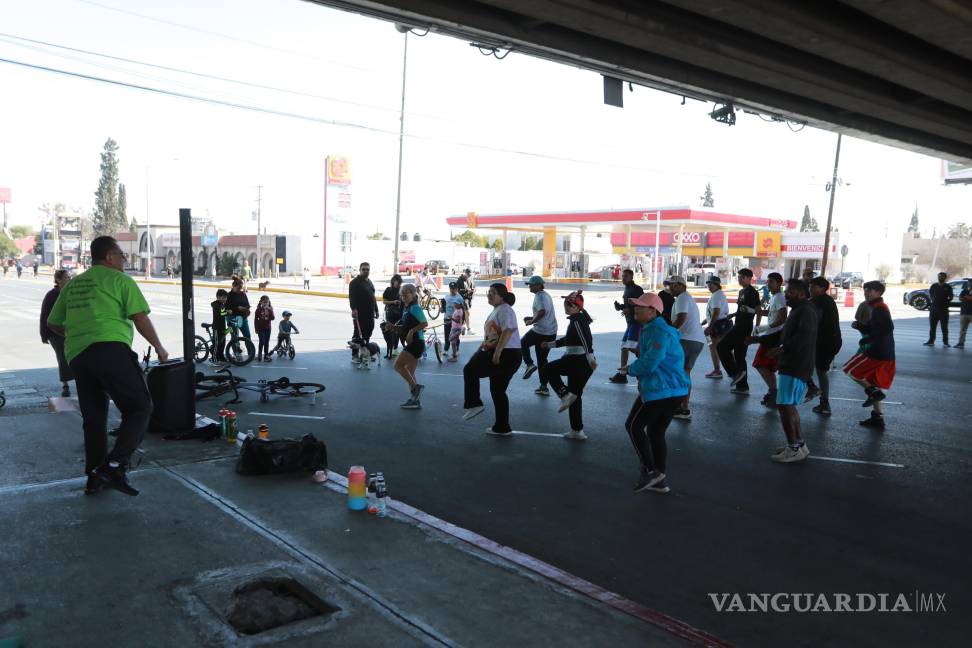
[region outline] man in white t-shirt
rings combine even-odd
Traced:
[[[529,379],[535,371],[540,370],[539,376],[540,386],[534,391],[538,395],[548,396],[549,392],[544,370],[550,350],[543,347],[543,342],[555,341],[558,327],[552,299],[544,289],[544,281],[542,277],[535,275],[528,280],[529,289],[534,296],[532,308],[534,315],[524,318],[524,323],[533,327],[522,337],[521,344],[522,354],[526,369],[523,375],[524,380]],[[533,363],[530,351],[531,347],[536,347],[537,363]]]
[[[760,343],[752,366],[756,369],[767,385],[768,391],[760,403],[768,407],[776,407],[776,399],[777,383],[776,376],[778,361],[778,355],[771,356],[768,351],[780,346],[782,334],[787,314],[785,293],[781,290],[783,283],[782,275],[776,272],[771,272],[767,277],[767,284],[770,294],[770,299],[766,309],[759,311],[755,331],[755,335],[749,338],[748,343]],[[767,318],[764,324],[759,323],[763,317]]]
[[[693,297],[688,293],[685,279],[681,276],[673,276],[668,279],[671,293],[675,298],[671,314],[672,325],[678,329],[685,359],[684,367],[686,374],[690,376],[695,363],[705,344],[705,336],[700,321],[699,309]],[[689,400],[691,393],[691,387],[673,417],[684,420],[690,420]]]
[[[721,288],[721,280],[717,275],[713,275],[708,278],[706,285],[710,294],[706,309],[705,327],[703,332],[709,339],[709,348],[713,367],[713,371],[705,374],[705,378],[716,379],[721,379],[723,375],[717,349],[718,345],[726,331],[733,326],[728,318],[729,312],[728,300]]]

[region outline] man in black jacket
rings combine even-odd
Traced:
[[[811,381],[808,389],[807,400],[811,400],[819,394],[820,398],[819,404],[813,408],[813,412],[824,415],[831,415],[829,403],[829,368],[842,346],[838,309],[834,300],[829,294],[830,282],[820,275],[810,281],[811,304],[816,308],[819,318],[815,357],[815,365],[819,388]]]
[[[787,463],[803,461],[809,456],[809,450],[802,437],[800,419],[797,406],[803,402],[815,365],[818,316],[816,309],[810,304],[807,285],[802,280],[792,279],[787,286],[786,295],[789,312],[783,331],[782,345],[769,353],[779,356],[777,392],[776,402],[787,444],[770,457],[774,462]]]
[[[928,341],[923,345],[928,346],[933,346],[936,338],[936,327],[940,322],[942,333],[943,345],[949,348],[948,333],[949,307],[954,298],[954,293],[951,285],[946,282],[947,274],[941,271],[938,275],[938,282],[930,286],[929,291],[930,299],[929,316],[930,332]]]
[[[355,321],[355,326],[352,340],[365,344],[369,342],[375,326],[375,321],[379,313],[373,284],[369,278],[370,270],[370,263],[364,262],[359,265],[359,274],[349,283],[349,300],[352,316]],[[358,346],[352,346],[352,362],[358,362]]]

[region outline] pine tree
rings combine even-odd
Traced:
[[[136,231],[131,228],[127,214],[127,198],[125,185],[123,183],[119,183],[118,188],[118,218],[119,226],[116,231],[120,232],[126,229],[133,232]]]
[[[914,238],[920,238],[918,212],[917,203],[915,208],[908,227],[907,231],[912,234]]]
[[[702,200],[702,207],[714,208],[714,197],[711,185],[711,183],[707,182],[704,194],[700,196],[700,200]]]
[[[800,228],[800,232],[819,232],[819,227],[815,219],[810,215],[809,206],[805,205],[804,213]]]
[[[118,147],[117,143],[109,137],[104,145],[101,155],[101,176],[96,194],[96,203],[93,215],[95,235],[113,235],[121,227],[127,226],[127,222],[119,219],[119,202],[118,187],[119,183],[118,160],[116,154]]]

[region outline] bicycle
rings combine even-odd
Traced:
[[[439,298],[435,297],[428,288],[422,288],[422,295],[419,299],[419,304],[428,314],[431,320],[437,319],[440,313],[441,305]]]
[[[255,348],[252,341],[239,336],[238,328],[231,326],[227,328],[229,340],[224,350],[224,358],[229,362],[237,366],[244,366],[253,360],[255,353]],[[194,336],[194,358],[197,363],[201,363],[209,359],[216,361],[216,350],[217,339],[211,324],[201,323],[202,327],[206,330],[210,340],[198,335]]]
[[[431,346],[435,353],[436,358],[439,364],[443,364],[443,346],[435,330],[437,328],[442,325],[438,325],[434,326],[428,327],[425,330],[426,335],[425,336],[426,350]]]
[[[304,396],[323,392],[325,388],[324,384],[305,382],[291,382],[286,376],[275,380],[262,379],[255,382],[246,381],[240,377],[234,376],[229,368],[221,369],[216,375],[205,375],[200,372],[195,374],[196,401],[219,396],[232,392],[233,398],[225,404],[233,404],[240,403],[240,390],[254,391],[260,393],[260,402],[265,403],[269,401],[271,395],[279,395],[291,397]]]
[[[297,334],[296,332],[292,332],[284,337],[284,339],[280,341],[275,349],[276,356],[282,359],[285,355],[291,360],[295,358],[295,348],[291,339],[292,335]]]

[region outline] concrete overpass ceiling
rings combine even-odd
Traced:
[[[577,0],[306,0],[476,42],[581,67],[647,87],[757,111],[954,160],[972,161],[972,3],[962,0]]]

